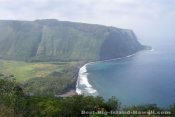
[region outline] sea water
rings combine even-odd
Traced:
[[[141,51],[132,56],[130,56],[123,58],[97,62],[87,64],[81,68],[79,74],[77,90],[78,94],[92,95],[96,96],[97,95],[102,96],[106,99],[110,98],[111,96],[115,96],[121,101],[122,105],[127,105],[127,106],[131,105],[150,104],[156,104],[162,107],[167,107],[175,102],[175,47],[173,43],[165,44],[154,45],[152,51],[149,50]]]

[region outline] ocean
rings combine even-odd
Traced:
[[[105,61],[100,61],[89,63],[85,65],[81,68],[79,72],[79,76],[77,82],[77,87],[76,92],[79,94],[89,95],[96,96],[101,96],[105,99],[111,98],[109,97],[114,96],[121,102],[123,106],[128,106],[144,104],[156,104],[161,107],[167,107],[175,102],[175,92],[174,94],[175,88],[175,47],[173,43],[155,43],[151,45],[154,50],[148,50],[137,52],[136,54],[122,58]]]

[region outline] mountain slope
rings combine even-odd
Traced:
[[[0,58],[7,59],[23,60],[36,61],[70,61],[81,60],[85,61],[92,60],[102,60],[120,57],[135,53],[144,47],[138,42],[136,37],[133,32],[134,31],[105,26],[99,25],[69,22],[65,21],[60,21],[53,19],[45,19],[47,20],[24,21],[20,21],[0,20]]]

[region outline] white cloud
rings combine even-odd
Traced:
[[[100,24],[117,26],[118,27],[134,29],[141,39],[147,36],[144,36],[150,34],[155,36],[159,35],[159,32],[163,32],[165,27],[173,29],[174,24],[173,20],[175,19],[175,7],[174,9],[175,1],[173,0],[117,0],[0,0],[0,19],[5,19],[26,20],[30,20],[50,18],[54,18],[62,20],[68,20],[81,22],[94,23]]]

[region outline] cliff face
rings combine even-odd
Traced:
[[[105,39],[102,45],[101,44],[100,59],[102,60],[111,59],[113,58],[124,57],[128,55],[132,54],[144,48],[145,47],[141,45],[137,40],[137,38],[133,32],[134,31],[128,30],[121,30],[113,28],[114,29],[110,29],[108,34]]]
[[[126,30],[112,27],[108,27],[100,25],[96,25],[80,23],[76,23],[64,21],[60,21],[52,19],[48,20],[24,21],[14,21],[0,20],[0,58],[7,59],[27,60],[40,61],[50,61],[54,60],[59,61],[87,60],[102,60],[120,57],[135,53],[144,47],[138,42],[136,37],[131,30]]]

